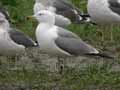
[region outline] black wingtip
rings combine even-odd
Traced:
[[[93,25],[97,25],[91,20],[91,16],[90,18],[89,14],[81,14],[76,17],[76,21],[73,23],[78,24],[80,24],[89,23]]]
[[[84,22],[88,22],[88,23],[93,21],[91,19],[89,15],[90,14],[84,14],[79,16],[83,17],[82,18],[83,23]]]
[[[36,42],[35,40],[34,47],[39,47],[37,40]]]
[[[115,59],[115,57],[111,55],[104,53],[96,53],[98,54],[92,53],[87,54],[85,55],[92,56],[98,56],[104,58],[111,59]]]

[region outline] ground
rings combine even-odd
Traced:
[[[79,35],[85,42],[90,44],[92,45],[102,52],[105,52],[113,56],[115,56],[115,59],[110,59],[95,57],[96,58],[83,57],[79,57],[67,58],[65,61],[65,69],[63,75],[60,75],[57,70],[56,67],[57,58],[55,57],[48,56],[47,54],[42,53],[39,49],[39,48],[28,49],[27,52],[19,57],[7,57],[1,56],[0,59],[0,90],[119,90],[120,88],[120,33],[120,27],[114,27],[110,28],[107,30],[101,30],[100,26],[88,24],[74,25],[73,24],[67,27],[67,28],[73,32]],[[35,39],[34,34],[35,28],[37,24],[37,22],[33,21],[27,21],[25,17],[32,14],[32,10],[33,2],[32,0],[22,0],[18,0],[16,6],[16,4],[12,6],[6,5],[9,11],[11,16],[15,23],[14,26],[15,26],[20,30],[32,37],[34,39]],[[85,4],[84,0],[78,1],[80,0],[72,0],[75,5],[76,5],[80,8],[84,8],[85,11]],[[104,31],[105,37],[105,41],[101,41],[101,35],[100,30]],[[109,31],[112,30],[113,32],[114,39],[111,43],[110,39],[110,35]]]

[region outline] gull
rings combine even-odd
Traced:
[[[63,0],[35,0],[35,3],[33,8],[34,14],[35,14],[41,10],[48,10],[52,12],[56,13],[55,16],[55,23],[57,26],[64,27],[71,24],[72,23],[78,23],[91,22],[90,18],[88,14],[85,14],[76,7],[71,4],[70,2]]]
[[[11,22],[9,13],[8,12],[4,7],[0,7],[0,13],[2,13],[9,22]]]
[[[79,56],[99,56],[104,57],[111,58],[111,57],[100,53],[99,51],[90,45],[86,43],[79,37],[75,34],[69,31],[68,30],[61,27],[55,25],[55,17],[54,13],[50,12],[51,11],[41,10],[43,11],[39,11],[37,14],[33,15],[33,17],[40,20],[42,22],[40,23],[39,23],[36,29],[36,37],[38,44],[43,51],[50,55],[57,56],[59,61],[61,57],[66,58],[64,57]]]
[[[87,6],[88,12],[92,20],[96,23],[104,27],[107,27],[107,29],[112,26],[115,25],[120,25],[120,0],[88,0],[88,4]],[[111,41],[112,39],[112,30],[111,32]]]
[[[24,52],[25,50],[25,48],[30,47],[34,47],[38,45],[32,40],[32,39],[25,35],[21,32],[17,30],[13,30],[15,29],[11,27],[10,24],[9,20],[10,20],[9,14],[4,9],[0,8],[0,55],[7,56],[11,56],[18,55]]]

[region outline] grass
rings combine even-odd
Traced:
[[[120,38],[120,34],[119,36],[120,31],[119,27],[115,27],[109,28],[114,31],[113,32],[114,38],[114,42],[111,43],[108,37],[109,37],[109,31],[104,32],[106,36],[104,43],[101,40],[101,33],[96,31],[99,30],[99,26],[94,26],[89,24],[73,25],[73,24],[67,27],[67,28],[73,32],[77,34],[85,41],[99,49],[97,50],[105,51],[109,52],[114,55],[118,57],[113,60],[114,61],[103,59],[92,59],[88,58],[81,61],[81,58],[75,59],[77,58],[73,58],[69,60],[67,60],[67,64],[65,68],[64,74],[62,76],[58,74],[55,70],[53,70],[54,65],[50,65],[55,61],[52,61],[57,59],[53,58],[47,56],[40,53],[35,50],[30,50],[27,52],[31,55],[24,55],[19,58],[19,59],[16,57],[12,58],[6,57],[1,57],[0,60],[0,89],[3,90],[52,90],[53,88],[57,88],[54,90],[58,90],[56,89],[59,88],[62,90],[119,90],[120,88]],[[33,21],[27,21],[25,16],[32,15],[32,12],[33,0],[17,0],[14,5],[13,1],[12,3],[8,3],[4,1],[5,7],[9,10],[11,18],[15,21],[14,27],[18,27],[17,28],[30,36],[35,39],[35,38],[34,34],[37,23]],[[85,10],[86,11],[85,4],[87,3],[83,0],[79,1],[80,0],[72,0],[72,1],[76,6]],[[69,66],[69,64],[75,64],[73,67]],[[50,62],[50,63],[45,64],[47,63],[45,62]],[[53,66],[52,67],[51,71],[49,69]],[[40,62],[44,62],[44,64],[42,63]]]

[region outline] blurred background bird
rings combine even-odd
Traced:
[[[46,10],[56,13],[55,18],[55,22],[56,20],[55,24],[59,26],[64,27],[71,24],[72,23],[76,23],[78,24],[83,23],[87,23],[91,22],[90,16],[88,14],[84,14],[83,11],[82,11],[75,6],[70,3],[69,1],[65,0],[35,0],[35,3],[33,9],[34,14],[36,14],[38,11],[42,10]]]
[[[19,31],[15,28],[11,27],[11,24],[9,14],[7,10],[5,8],[1,7],[0,10],[0,55],[16,55],[22,52],[23,51],[25,51],[25,48],[30,47],[34,47],[38,45],[29,37],[23,33]]]

